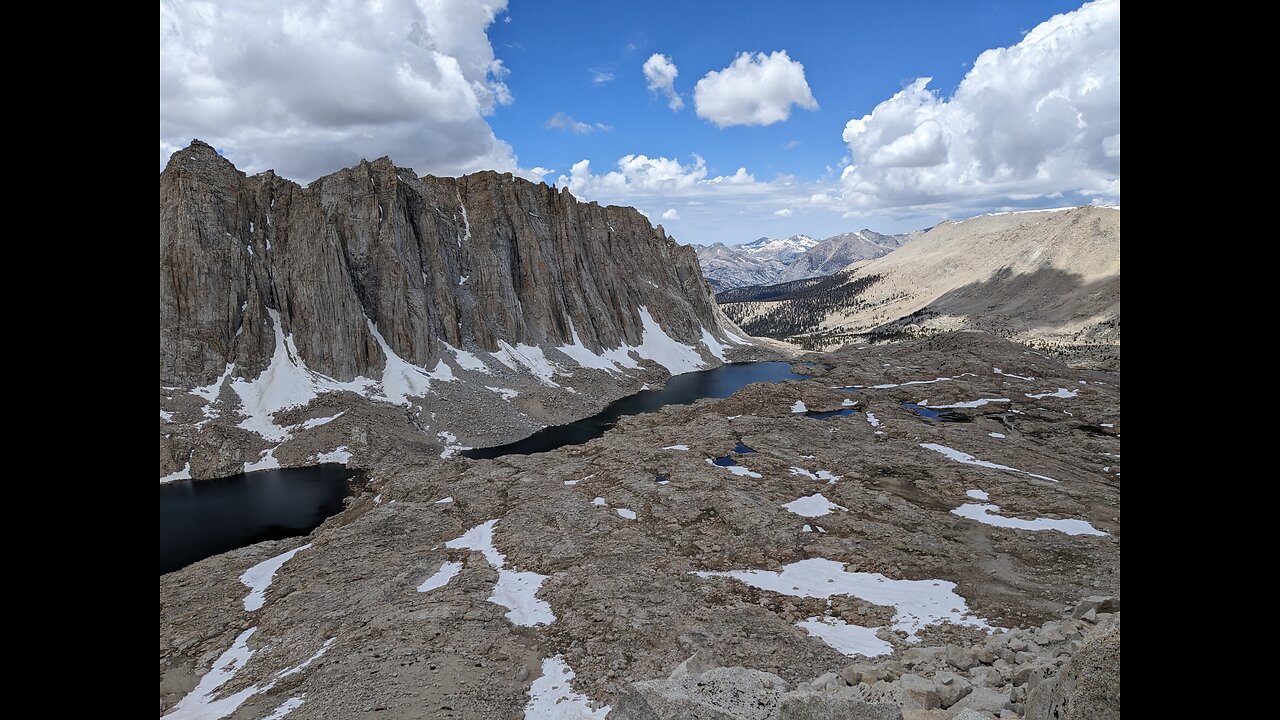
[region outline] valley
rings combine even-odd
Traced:
[[[163,720],[1119,720],[1121,619],[1120,0],[1073,3],[586,3],[516,0],[194,3],[160,0],[158,713]]]

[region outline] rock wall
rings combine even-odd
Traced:
[[[640,344],[643,330],[638,308],[645,306],[674,340],[699,344],[703,327],[718,335],[715,307],[692,250],[677,244],[635,209],[579,202],[567,192],[504,174],[482,172],[458,178],[419,177],[384,158],[345,169],[303,187],[269,172],[248,177],[203,142],[196,141],[174,156],[160,178],[160,378],[163,385],[190,387],[214,382],[231,362],[250,375],[267,367],[276,348],[268,309],[276,309],[305,366],[343,382],[379,373],[384,359],[368,325],[371,321],[397,356],[423,368],[446,356],[441,343],[497,351],[499,339],[514,345],[556,346],[573,343],[573,330],[590,350]]]
[[[692,249],[679,245],[634,209],[579,202],[565,191],[490,171],[457,178],[420,177],[385,158],[338,171],[303,187],[272,172],[247,177],[208,145],[195,140],[160,174],[160,476],[164,481],[316,463],[340,449],[362,467],[385,452],[499,444],[594,413],[609,402],[673,374],[719,365],[730,349],[750,344],[718,309]]]

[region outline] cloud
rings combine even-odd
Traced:
[[[682,242],[708,243],[717,241],[738,242],[759,237],[759,224],[773,220],[771,208],[800,206],[823,188],[787,175],[780,175],[770,180],[760,180],[744,167],[739,167],[732,174],[712,175],[705,160],[695,153],[685,163],[677,159],[631,154],[618,159],[615,169],[594,173],[590,161],[584,160],[574,164],[569,173],[560,175],[555,185],[567,188],[579,199],[677,212]],[[840,219],[838,209],[828,213],[833,231],[844,231],[846,222]],[[673,220],[662,212],[662,220]],[[651,216],[660,217],[655,210]]]
[[[800,145],[801,141],[797,139],[794,139],[782,145],[782,149],[788,151],[794,149]]]
[[[616,75],[612,72],[593,68],[589,70],[592,85],[599,86],[606,84],[616,79]]]
[[[679,220],[680,218],[679,212],[675,209],[671,208],[662,213],[661,218],[668,221]]]
[[[773,215],[778,217],[787,218],[792,217],[793,211],[789,208],[784,208],[773,212]]]
[[[515,174],[538,183],[544,182],[545,176],[556,171],[552,169],[539,166],[529,169],[516,170]]]
[[[802,64],[789,58],[787,51],[783,50],[767,55],[760,53],[742,53],[724,70],[709,72],[695,84],[694,101],[697,115],[720,127],[736,125],[769,125],[789,119],[792,104],[810,110],[818,110],[818,105],[807,83]]]
[[[543,124],[545,129],[558,129],[572,132],[576,134],[588,134],[597,131],[612,131],[612,126],[598,122],[593,124],[582,122],[563,112],[557,112]]]
[[[1100,0],[1042,22],[1014,46],[983,51],[951,97],[942,98],[928,88],[931,78],[920,78],[874,108],[870,114],[849,121],[842,135],[852,154],[852,163],[842,172],[841,185],[846,208],[858,212],[881,209],[940,209],[961,214],[966,209],[986,209],[1002,203],[1022,203],[1066,195],[1083,202],[1093,197],[1120,198],[1120,1]]]
[[[669,108],[674,111],[682,109],[684,105],[684,101],[674,88],[674,82],[678,74],[678,69],[672,60],[664,55],[655,53],[646,60],[642,67],[648,88],[651,92],[664,94],[667,98]]]
[[[307,0],[283,0],[271,3],[237,0],[208,4],[162,0],[160,8],[160,146],[162,167],[171,153],[198,137],[223,150],[241,169],[251,172],[274,168],[281,174],[305,181],[361,160],[385,155],[422,173],[453,174],[484,168],[512,170],[517,166],[511,147],[495,137],[484,116],[513,99],[504,81],[508,71],[496,57],[485,32],[506,5],[506,0],[382,0],[371,7],[361,0],[333,0],[321,10]]]

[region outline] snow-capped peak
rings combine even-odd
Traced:
[[[741,247],[745,252],[755,255],[759,254],[766,255],[785,261],[817,245],[820,241],[809,236],[801,234],[782,239],[764,237],[750,243],[745,244]]]

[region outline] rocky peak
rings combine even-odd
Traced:
[[[595,355],[660,341],[679,344],[702,365],[715,365],[733,327],[719,312],[692,249],[680,245],[633,208],[579,202],[568,191],[487,170],[456,178],[420,176],[384,157],[339,170],[303,186],[269,172],[248,177],[208,145],[198,141],[175,155],[160,176],[160,385],[193,389],[236,379],[247,383],[285,371],[312,392],[353,384],[390,382],[388,368],[406,367],[410,375],[436,368],[463,373],[457,352],[517,353],[516,369],[552,386],[547,368],[574,366],[563,353],[546,359],[544,351],[570,346]],[[587,359],[596,371],[613,364]]]

